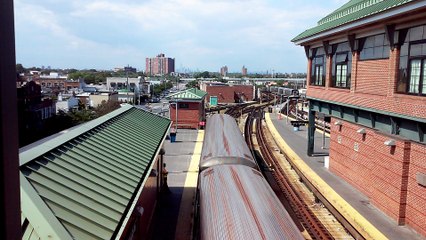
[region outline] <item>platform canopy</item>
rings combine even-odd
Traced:
[[[109,239],[119,236],[130,215],[134,210],[134,200],[143,187],[170,127],[170,120],[134,107],[126,105],[106,115],[87,123],[78,126],[37,142],[20,150],[21,207],[23,239]]]

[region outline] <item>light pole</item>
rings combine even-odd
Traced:
[[[289,109],[289,106],[290,98],[287,98],[287,105],[286,109],[287,113],[286,114],[286,124],[288,124]]]
[[[128,70],[129,64],[126,68],[125,66],[126,77],[127,91],[126,96],[126,100],[128,104],[129,101],[129,93],[130,89],[128,75]]]
[[[176,117],[175,121],[176,119],[175,124],[176,132],[177,134],[178,126],[178,102],[176,99]]]

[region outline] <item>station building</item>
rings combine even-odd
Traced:
[[[186,90],[174,93],[167,96],[170,102],[170,119],[172,120],[174,129],[179,128],[193,129],[197,129],[202,126],[205,121],[205,100],[207,93],[203,91],[196,88],[186,89]]]
[[[80,125],[21,148],[19,152],[20,168],[21,209],[22,239],[147,239],[151,220],[163,182],[163,152],[161,149],[171,125],[170,120],[131,106],[127,105],[90,122]]]
[[[202,90],[207,92],[207,96],[206,101],[212,102],[211,98],[214,98],[218,104],[223,103],[239,103],[247,101],[252,101],[255,97],[255,88],[253,85],[233,84],[224,83],[218,82],[202,82],[200,88]]]
[[[315,116],[320,113],[330,116],[330,171],[339,176],[368,196],[371,202],[400,225],[408,225],[426,236],[426,14],[426,0],[352,0],[319,21],[317,26],[306,30],[291,40],[296,44],[304,47],[308,64],[307,69],[307,96],[309,104],[308,155],[314,155]]]

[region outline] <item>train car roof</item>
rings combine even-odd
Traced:
[[[234,118],[226,114],[215,114],[207,118],[203,146],[200,162],[200,170],[219,164],[240,164],[249,166],[257,169],[257,164],[251,153]]]
[[[293,239],[304,239],[300,231],[267,182],[257,170],[245,166],[237,165],[223,165],[209,168],[204,171],[200,174],[200,183],[199,187],[200,195],[200,229],[201,239]]]

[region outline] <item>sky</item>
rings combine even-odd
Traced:
[[[14,0],[15,22],[16,61],[26,67],[40,67],[108,70],[129,65],[145,72],[145,59],[163,53],[168,57],[175,58],[175,67],[177,72],[197,71],[207,71],[218,72],[222,66],[228,66],[229,72],[241,72],[242,65],[246,67],[249,73],[257,73],[273,72],[277,73],[306,72],[306,59],[303,47],[294,45],[290,40],[307,29],[316,26],[317,21],[344,4],[349,0],[169,0],[18,0]]]

